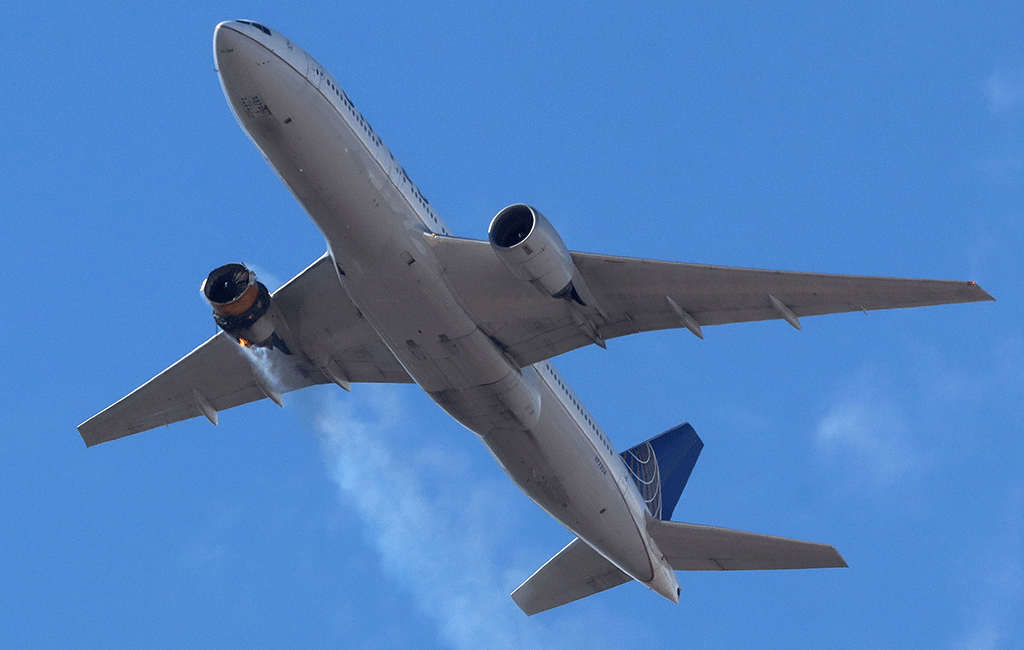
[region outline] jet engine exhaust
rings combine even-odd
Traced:
[[[242,264],[234,263],[219,267],[211,272],[200,288],[213,309],[213,317],[219,327],[244,346],[252,345],[265,348],[276,348],[288,355],[292,354],[288,347],[276,332],[274,311],[272,299],[265,285],[258,281],[255,273]]]

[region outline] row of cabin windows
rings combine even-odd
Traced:
[[[368,121],[364,118],[344,92],[333,80],[330,76],[323,72],[320,68],[316,68],[316,73],[322,77],[327,85],[333,90],[335,95],[341,100],[375,145],[379,147],[383,147],[383,142],[374,131]]]
[[[569,390],[568,386],[564,383],[551,365],[546,363],[544,366],[548,371],[551,377],[562,389],[565,394],[576,407],[579,413],[597,435],[602,444],[611,455],[615,456],[615,451],[610,442],[603,433],[591,419],[580,403],[576,399],[573,393]]]
[[[407,183],[413,196],[426,212],[432,222],[436,226],[441,226],[441,230],[442,234],[448,234],[447,229],[441,225],[439,219],[425,196],[412,181],[405,170],[400,165],[398,168],[401,174],[402,179]]]
[[[370,125],[356,108],[345,92],[325,73],[318,67],[315,72],[322,77],[327,85],[333,90],[335,94],[343,103],[378,148],[383,148],[383,142]],[[403,168],[400,168],[404,180],[408,182],[413,195],[417,201],[426,211],[431,220],[436,226],[441,224],[427,199],[411,180]],[[441,230],[443,234],[448,234],[448,230],[442,226]]]

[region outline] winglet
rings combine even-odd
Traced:
[[[996,299],[990,294],[985,290],[979,286],[977,282],[973,281],[970,281],[970,285],[971,285],[975,288],[975,292],[977,296],[976,300],[981,301],[995,301]]]

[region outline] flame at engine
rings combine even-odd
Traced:
[[[265,285],[258,281],[255,273],[242,264],[232,263],[220,267],[211,272],[200,288],[213,309],[214,320],[219,327],[245,347],[251,346],[280,349],[285,354],[292,354],[288,346],[277,332],[282,329],[283,321]]]

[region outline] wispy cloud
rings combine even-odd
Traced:
[[[408,590],[419,608],[437,623],[441,637],[454,648],[580,647],[580,636],[593,622],[580,620],[571,624],[576,630],[554,629],[542,619],[525,617],[508,598],[511,590],[537,567],[514,565],[529,536],[517,526],[516,511],[520,506],[506,486],[474,475],[473,459],[461,457],[457,451],[439,448],[428,436],[402,430],[409,425],[395,390],[385,387],[360,386],[359,396],[327,396],[316,408],[315,424],[330,472],[344,501],[355,506],[380,557],[382,569]]]
[[[876,489],[889,486],[918,471],[924,462],[923,453],[912,444],[910,427],[903,408],[891,397],[885,381],[877,370],[865,370],[855,377],[847,387],[836,398],[832,406],[819,422],[816,432],[816,444],[823,461],[830,466],[838,466],[846,472],[851,483]]]
[[[988,100],[990,110],[993,115],[1006,115],[1024,107],[1024,75],[1018,74],[1010,74],[1004,71],[992,73],[985,81],[985,95]]]
[[[1011,70],[1001,69],[989,75],[984,82],[983,91],[991,114],[1003,133],[995,144],[995,149],[982,160],[983,167],[990,177],[997,182],[1015,186],[1020,182],[1024,168],[1024,153],[1021,148],[1021,120],[1024,115],[1024,70],[1018,68]]]
[[[979,567],[976,581],[977,587],[975,611],[968,630],[950,645],[955,650],[997,650],[1001,648],[1015,647],[1022,630],[1019,613],[1024,605],[1024,522],[1024,490],[1018,488],[1008,499],[1007,514],[1004,523],[1005,534],[996,540],[989,549],[980,554]]]

